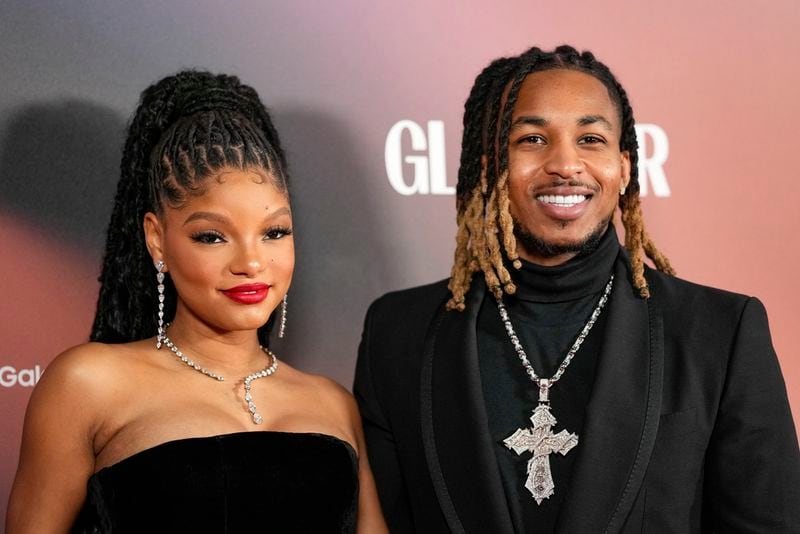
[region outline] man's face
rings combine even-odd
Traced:
[[[618,202],[620,191],[630,181],[630,160],[628,152],[619,151],[621,128],[618,111],[602,82],[590,75],[574,70],[557,69],[529,74],[521,86],[513,112],[509,137],[509,186],[510,210],[515,223],[519,256],[541,265],[558,265],[584,250],[599,238],[606,229]]]

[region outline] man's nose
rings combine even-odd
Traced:
[[[584,166],[579,156],[577,148],[572,142],[565,140],[553,144],[548,151],[544,169],[549,174],[556,175],[564,179],[570,179],[583,172]]]

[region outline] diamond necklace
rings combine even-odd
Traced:
[[[250,393],[252,381],[260,378],[269,376],[275,373],[278,368],[278,360],[274,353],[262,346],[258,346],[262,351],[271,358],[271,364],[267,367],[254,373],[250,374],[243,378],[245,392],[244,399],[248,405],[248,411],[251,413],[254,424],[261,424],[264,420],[259,413]],[[164,332],[160,334],[160,339],[161,343],[172,351],[179,360],[196,371],[204,375],[221,382],[225,380],[223,376],[215,373],[201,366],[184,355],[166,334],[166,328],[164,328]]]
[[[555,434],[551,429],[558,422],[550,412],[549,399],[549,388],[561,378],[595,323],[607,301],[613,284],[614,275],[612,274],[597,305],[554,375],[550,379],[538,377],[529,360],[511,323],[509,315],[501,296],[496,299],[498,309],[508,335],[528,376],[539,388],[538,404],[530,419],[533,424],[533,429],[520,428],[504,440],[504,444],[519,455],[525,452],[533,452],[533,457],[528,461],[527,471],[528,475],[525,486],[532,494],[538,505],[554,494],[554,484],[550,468],[549,455],[553,453],[567,454],[578,442],[578,436],[565,430]]]

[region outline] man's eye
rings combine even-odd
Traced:
[[[224,238],[220,233],[214,232],[199,232],[191,236],[192,240],[199,243],[208,244],[215,244],[224,242]]]
[[[598,136],[592,135],[588,135],[581,138],[580,141],[581,144],[591,144],[604,143],[605,141],[604,139]]]
[[[264,235],[264,239],[269,240],[276,240],[292,234],[292,229],[285,227],[274,227],[267,230]]]

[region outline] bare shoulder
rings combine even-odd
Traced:
[[[351,393],[342,385],[327,376],[302,372],[302,378],[308,382],[309,386],[314,388],[320,395],[324,395],[327,399],[338,404],[348,404],[355,401]]]
[[[318,409],[326,411],[333,417],[343,422],[346,421],[351,427],[358,416],[358,407],[352,394],[344,387],[329,377],[300,371],[290,367],[289,372],[293,381],[302,384],[302,389],[306,392],[307,398],[313,398]]]
[[[108,359],[114,357],[124,345],[114,345],[95,342],[91,342],[72,347],[66,350],[57,356],[47,368],[48,372],[61,374],[78,377],[88,371],[101,371],[105,368],[108,368]]]
[[[106,345],[98,343],[91,343],[71,348],[58,355],[46,368],[30,399],[25,417],[19,463],[9,503],[9,525],[36,525],[30,531],[43,532],[66,531],[84,499],[87,481],[94,470],[96,457],[95,449],[96,437],[115,405],[113,401],[129,373],[126,362],[130,360],[131,345]],[[43,512],[33,515],[29,514],[30,504],[35,502]]]
[[[101,389],[109,384],[109,379],[116,375],[124,372],[124,362],[123,353],[128,353],[132,351],[129,345],[111,345],[100,343],[88,343],[73,347],[60,354],[47,366],[39,384],[40,388],[54,389],[79,387],[91,390]]]
[[[38,449],[44,439],[72,433],[79,438],[89,438],[97,428],[102,416],[103,407],[106,403],[112,386],[110,379],[113,367],[108,361],[114,351],[111,346],[98,343],[90,343],[71,348],[58,355],[46,368],[42,376],[32,393],[28,406],[23,434],[23,453],[27,442],[30,448]],[[65,425],[64,421],[69,421],[70,425]]]
[[[320,375],[309,375],[315,383],[315,386],[321,395],[325,397],[331,404],[331,406],[346,413],[351,416],[358,413],[357,405],[354,397],[350,391],[337,382],[328,377]]]
[[[33,409],[44,404],[49,410],[63,408],[80,409],[88,413],[99,413],[113,396],[117,395],[122,384],[131,383],[132,379],[131,366],[135,363],[136,343],[114,345],[99,343],[87,343],[70,348],[57,356],[46,368],[31,397],[30,405]]]

